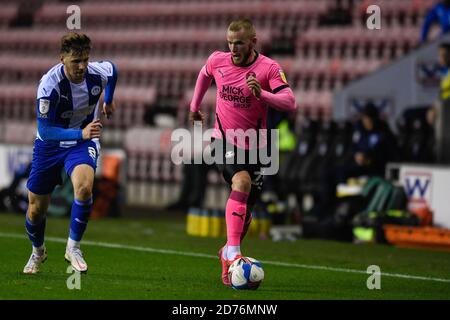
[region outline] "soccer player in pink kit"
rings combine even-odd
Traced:
[[[190,120],[195,121],[204,121],[204,115],[200,110],[200,104],[213,79],[217,84],[216,117],[213,139],[222,139],[223,145],[232,143],[234,150],[240,148],[245,150],[248,159],[248,153],[254,146],[246,141],[243,145],[230,137],[229,133],[235,130],[266,129],[267,117],[267,110],[269,106],[282,111],[292,111],[296,109],[295,97],[287,82],[284,74],[278,63],[256,51],[255,46],[257,41],[255,29],[251,21],[247,19],[241,19],[232,22],[228,28],[226,36],[230,52],[213,52],[201,70],[197,80],[193,98],[190,105]],[[222,266],[222,282],[226,285],[230,285],[228,277],[228,269],[232,262],[241,256],[240,244],[246,233],[251,221],[251,212],[262,188],[261,164],[235,161],[231,164],[226,163],[225,158],[236,157],[237,152],[226,152],[221,164],[216,164],[227,183],[231,185],[231,191],[226,207],[227,243],[218,251]],[[256,147],[261,147],[267,141],[259,141]]]

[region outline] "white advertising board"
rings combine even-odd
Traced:
[[[12,182],[15,173],[19,172],[23,172],[31,161],[32,157],[32,146],[16,145],[4,145],[0,144],[0,189],[8,186]]]
[[[426,165],[413,165],[399,164],[399,183],[404,187],[409,199],[410,203],[425,204],[433,211],[433,225],[437,227],[441,227],[450,229],[450,167]]]

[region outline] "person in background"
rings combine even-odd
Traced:
[[[353,133],[353,161],[349,164],[341,168],[338,173],[338,182],[345,182],[349,177],[370,176],[384,176],[384,172],[387,162],[396,158],[395,149],[395,138],[388,124],[380,118],[379,111],[375,105],[369,102],[364,108],[361,113],[361,119],[355,125]]]
[[[430,125],[434,127],[435,131],[436,147],[437,145],[436,155],[439,162],[444,162],[448,163],[450,160],[450,155],[448,150],[450,146],[449,133],[449,125],[445,126],[446,122],[450,121],[450,75],[449,71],[450,69],[450,42],[444,42],[440,44],[438,54],[439,65],[441,66],[441,79],[439,96],[428,111],[427,114],[427,120]]]
[[[441,29],[441,34],[444,34],[450,31],[450,0],[442,0],[431,8],[425,17],[421,32],[421,43],[425,43],[428,39],[428,36],[430,28],[434,23],[439,22]]]
[[[390,161],[394,161],[397,157],[398,151],[395,137],[387,122],[380,118],[379,109],[369,101],[361,111],[359,120],[354,124],[352,138],[352,158],[350,162],[344,165],[331,167],[322,174],[321,181],[320,202],[314,209],[315,212],[319,212],[323,214],[325,212],[329,213],[333,212],[336,204],[336,186],[341,183],[346,183],[349,178],[380,176],[384,178],[386,164]]]

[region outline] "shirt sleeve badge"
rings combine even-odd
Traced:
[[[46,99],[40,99],[39,102],[39,110],[41,114],[47,114],[49,110],[50,106],[50,100]]]
[[[279,72],[280,76],[284,83],[285,82],[287,85],[287,79],[285,73],[284,74],[283,70],[279,70]]]

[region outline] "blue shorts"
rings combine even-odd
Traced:
[[[34,145],[33,152],[33,156],[30,175],[27,182],[27,188],[32,192],[39,195],[44,195],[51,194],[56,186],[62,183],[62,177],[61,175],[63,166],[69,178],[77,165],[84,164],[91,166],[95,172],[99,151],[95,142],[88,140],[83,141],[72,147],[66,148],[46,144],[42,141],[36,138]]]

